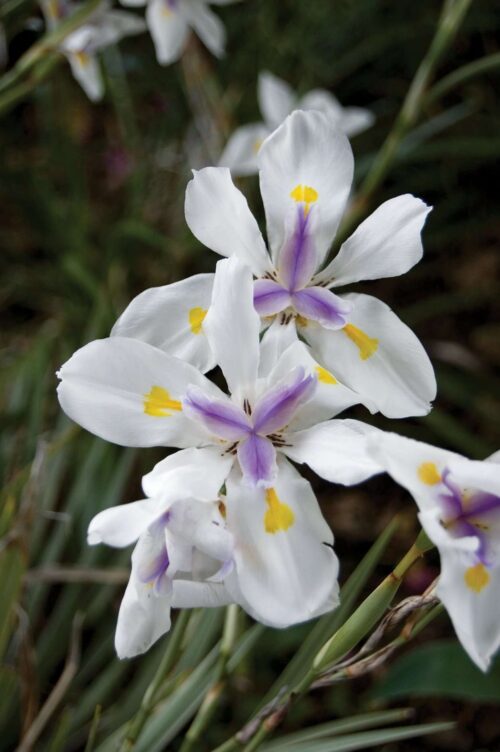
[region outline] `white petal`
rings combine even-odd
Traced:
[[[200,582],[178,579],[173,582],[172,606],[176,608],[214,608],[227,605],[234,603],[234,599],[223,584],[219,583]]]
[[[304,95],[299,101],[297,109],[308,110],[314,110],[322,112],[326,116],[334,123],[339,124],[342,117],[343,108],[334,95],[324,89],[313,89]]]
[[[104,85],[100,68],[99,62],[96,56],[85,53],[65,53],[70,64],[73,75],[83,89],[90,100],[94,102],[99,101],[104,96]]]
[[[468,587],[465,578],[467,570],[475,565],[474,555],[450,547],[441,551],[441,574],[437,588],[437,593],[449,614],[458,638],[473,661],[484,671],[488,669],[492,657],[500,646],[500,566],[488,571],[489,583],[478,592]]]
[[[186,187],[185,210],[187,224],[199,241],[215,252],[228,257],[234,254],[249,266],[257,277],[272,269],[270,260],[261,233],[242,193],[234,186],[229,169],[222,167],[208,167],[198,171],[193,171],[193,178]]]
[[[423,252],[421,232],[427,216],[432,209],[419,199],[408,193],[386,201],[371,214],[342,246],[338,254],[328,266],[315,278],[315,282],[325,281],[336,287],[358,281],[397,276],[408,271],[422,258]]]
[[[142,484],[144,492],[150,497],[170,500],[185,499],[191,497],[203,501],[213,501],[218,498],[220,490],[228,475],[234,459],[231,454],[223,453],[218,447],[203,447],[186,449],[176,452],[157,464],[152,471],[143,477]]]
[[[121,337],[113,337],[92,342],[79,350],[62,366],[58,374],[61,381],[58,388],[59,401],[66,414],[86,429],[106,440],[126,446],[191,446],[205,440],[205,435],[182,413],[181,400],[188,386],[197,385],[213,391],[213,385],[193,367],[143,342]]]
[[[280,358],[290,345],[298,340],[296,328],[294,320],[285,323],[281,323],[281,319],[278,315],[264,333],[261,340],[260,349],[259,378],[267,378],[276,366]]]
[[[265,141],[258,154],[260,169],[260,185],[265,208],[269,242],[275,258],[284,242],[285,222],[287,215],[296,203],[292,195],[299,186],[310,188],[318,194],[316,200],[308,205],[311,211],[316,213],[317,230],[315,234],[315,242],[319,263],[325,255],[334,237],[350,191],[353,172],[353,155],[348,140],[339,128],[321,113],[314,111],[297,111],[288,117],[283,124]]]
[[[382,468],[369,451],[366,438],[373,432],[379,432],[373,427],[354,420],[330,420],[301,431],[286,434],[287,446],[282,448],[283,452],[294,461],[306,464],[321,477],[331,482],[346,485],[351,485],[361,482],[374,475],[382,472]]]
[[[250,269],[235,258],[217,262],[213,292],[212,303],[204,323],[205,331],[213,353],[224,374],[231,394],[241,403],[245,397],[251,400],[258,372],[260,319],[253,305],[253,281]]]
[[[170,285],[148,289],[135,297],[122,314],[112,329],[111,336],[127,337],[143,341],[187,362],[204,373],[216,365],[203,329],[203,321],[211,300],[214,274],[199,274]]]
[[[288,427],[290,432],[314,425],[338,414],[349,407],[361,403],[372,409],[373,405],[369,400],[365,400],[358,394],[342,384],[337,378],[335,373],[330,372],[320,366],[312,356],[308,347],[302,342],[297,340],[284,350],[267,380],[267,384],[271,386],[281,380],[297,366],[302,366],[309,373],[317,377],[318,381],[315,393],[298,411]]]
[[[428,482],[439,478],[443,472],[454,460],[461,459],[460,455],[428,444],[404,437],[394,433],[381,432],[368,439],[369,450],[373,457],[394,480],[410,492],[418,505],[421,511],[430,511],[436,508],[436,494],[441,492],[441,484]]]
[[[154,552],[156,537],[146,533],[141,536],[132,555],[132,572],[120,608],[115,637],[115,647],[119,658],[130,658],[145,652],[157,640],[170,629],[170,596],[157,594],[151,585],[140,581],[137,571],[141,566]]]
[[[375,123],[375,115],[368,109],[357,107],[347,107],[342,109],[342,114],[339,124],[345,134],[351,138],[368,129]]]
[[[180,8],[184,17],[210,52],[217,57],[222,57],[224,53],[226,37],[225,27],[218,17],[212,12],[206,3],[199,0],[181,0],[181,4]]]
[[[289,84],[276,76],[267,71],[263,71],[259,75],[257,92],[258,96],[259,107],[266,124],[272,129],[277,128],[296,107],[297,98]]]
[[[253,123],[236,129],[229,139],[225,147],[219,160],[219,166],[229,168],[234,176],[244,176],[258,173],[258,164],[257,155],[261,145],[270,132],[267,126],[263,123]]]
[[[485,461],[474,460],[458,457],[456,457],[450,460],[449,467],[453,477],[457,479],[461,487],[480,490],[494,495],[500,497],[500,464],[491,460],[491,458]]]
[[[149,0],[146,11],[146,19],[155,47],[157,59],[160,64],[166,65],[179,59],[185,45],[189,29],[188,24],[181,14],[166,7],[164,0]]]
[[[232,537],[225,527],[218,506],[219,502],[208,503],[190,499],[175,502],[169,509],[168,530],[173,536],[190,544],[207,556],[220,562],[225,562],[232,558],[233,548]]]
[[[236,471],[228,479],[226,503],[228,528],[234,537],[236,575],[238,585],[254,616],[268,624],[283,627],[309,619],[325,608],[325,603],[334,606],[337,585],[338,561],[332,549],[333,536],[322,515],[310,484],[282,457],[279,462],[279,474],[274,488],[266,492],[243,485]],[[285,513],[281,512],[279,505],[286,505]]]
[[[342,297],[352,303],[348,328],[332,331],[317,327],[308,327],[301,331],[311,347],[312,353],[319,363],[338,375],[341,380],[352,389],[373,402],[384,415],[391,418],[398,418],[428,414],[436,392],[436,383],[432,365],[422,345],[413,332],[384,303],[369,295],[349,294]]]
[[[119,10],[108,10],[102,18],[95,22],[94,28],[93,49],[100,49],[110,45],[115,44],[124,37],[140,33],[146,30],[146,25],[142,18],[132,13]]]
[[[492,455],[487,458],[486,457],[486,461],[497,463],[500,463],[500,450],[497,451],[492,454]]]
[[[165,510],[165,503],[161,500],[146,499],[116,506],[106,509],[97,514],[90,522],[87,535],[87,541],[88,545],[104,544],[119,548],[128,546],[135,542],[139,537]]]

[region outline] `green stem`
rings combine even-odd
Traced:
[[[500,67],[500,52],[481,58],[459,68],[443,78],[434,85],[425,98],[425,106],[433,103],[454,88],[479,75],[490,71]]]
[[[396,157],[402,140],[416,123],[420,115],[429,85],[437,66],[456,34],[472,0],[456,0],[452,2],[446,0],[443,6],[437,28],[428,51],[419,66],[407,93],[401,109],[391,130],[376,157],[357,195],[353,206],[340,227],[337,242],[339,243],[349,235],[364,215],[376,190],[384,180]]]
[[[422,530],[415,542],[392,571],[372,593],[366,598],[349,618],[334,634],[317,654],[309,671],[299,683],[284,694],[281,705],[269,716],[262,719],[251,739],[246,743],[241,740],[241,731],[212,752],[235,752],[240,749],[244,752],[254,752],[281,721],[281,710],[307,692],[318,675],[330,665],[338,661],[364,638],[382,616],[392,601],[406,572],[425,552],[434,546]]]
[[[129,752],[134,746],[148,719],[153,711],[166,678],[180,657],[180,652],[185,632],[192,612],[188,610],[180,610],[175,626],[170,635],[165,653],[154,677],[146,691],[140,707],[136,715],[130,722],[124,738],[118,752]]]
[[[215,668],[214,680],[209,688],[199,709],[184,739],[179,752],[191,752],[197,748],[198,742],[203,732],[210,722],[217,707],[218,701],[225,687],[227,674],[227,666],[233,650],[237,634],[239,608],[234,604],[227,607],[222,639],[220,645],[218,662]]]

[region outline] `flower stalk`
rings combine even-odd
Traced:
[[[176,623],[168,641],[165,653],[154,677],[147,689],[140,707],[137,713],[130,723],[118,752],[128,752],[134,748],[135,744],[154,708],[159,697],[166,678],[178,660],[187,626],[192,612],[188,610],[181,610],[178,615]]]

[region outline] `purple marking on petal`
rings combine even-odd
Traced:
[[[301,406],[310,399],[316,389],[318,378],[314,375],[305,376],[303,367],[296,367],[287,382],[279,383],[268,391],[257,401],[253,413],[254,430],[260,434],[266,435],[271,434],[287,425]]]
[[[146,583],[154,582],[165,573],[170,563],[168,553],[165,546],[156,556],[144,563],[138,568],[138,576],[141,582]]]
[[[212,399],[204,394],[198,387],[192,387],[187,390],[186,396],[183,402],[183,407],[187,415],[201,424],[211,433],[220,438],[230,441],[237,441],[249,433],[251,429],[248,418],[242,409],[232,403]]]
[[[274,482],[277,470],[276,461],[276,451],[271,441],[267,438],[252,433],[248,438],[239,443],[237,451],[238,460],[244,477],[244,481],[253,486],[264,487],[270,487]]]
[[[317,265],[317,259],[311,227],[312,206],[306,214],[303,207],[298,206],[296,215],[293,219],[293,224],[288,224],[286,238],[279,257],[279,276],[285,287],[291,292],[302,289],[311,279]]]
[[[490,493],[484,492],[477,492],[471,496],[463,512],[463,517],[469,519],[472,517],[477,518],[492,512],[500,511],[500,497]]]
[[[289,292],[276,282],[266,279],[259,279],[254,284],[254,306],[260,316],[267,316],[276,314],[288,307],[290,304],[290,296]]]
[[[330,329],[339,329],[345,326],[347,322],[347,316],[352,308],[351,304],[341,298],[325,288],[317,287],[309,287],[292,294],[292,304],[300,315],[308,319],[311,319]]]

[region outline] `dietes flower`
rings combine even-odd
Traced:
[[[322,112],[349,137],[355,136],[370,127],[374,121],[374,116],[369,110],[357,107],[343,107],[331,93],[323,89],[314,89],[299,98],[288,84],[271,73],[265,71],[260,73],[258,81],[258,100],[263,122],[253,123],[236,129],[230,138],[219,160],[219,165],[230,168],[234,176],[256,174],[259,168],[258,152],[264,140],[295,110],[316,110]]]
[[[424,529],[439,550],[441,562],[441,573],[436,590],[450,616],[457,636],[470,657],[483,671],[487,670],[492,657],[500,646],[500,452],[485,461],[472,461],[452,452],[393,434],[379,434],[376,442],[370,442],[372,454],[395,480],[412,494],[419,508],[419,518]]]
[[[210,10],[210,5],[224,5],[229,4],[238,0],[120,0],[122,5],[132,7],[146,6],[146,21],[154,43],[158,62],[163,65],[171,64],[180,58],[187,41],[190,31],[194,31],[211,53],[217,57],[222,57],[224,53],[226,35],[224,26],[218,17]]]
[[[336,295],[332,290],[359,281],[395,276],[404,273],[420,260],[423,252],[420,234],[430,207],[410,194],[387,200],[365,220],[342,246],[333,261],[324,266],[350,191],[353,171],[352,151],[345,135],[321,113],[296,111],[265,142],[259,151],[260,185],[266,216],[270,254],[242,193],[233,185],[228,168],[206,168],[196,172],[187,189],[185,206],[187,223],[196,237],[209,248],[224,256],[235,255],[251,267],[255,277],[254,302],[265,326],[276,320],[293,324],[301,338],[307,342],[315,359],[352,389],[373,402],[380,411],[392,418],[426,414],[437,389],[431,363],[421,344],[409,328],[384,304],[372,296],[352,293]]]
[[[135,15],[122,11],[110,9],[108,2],[104,1],[92,15],[88,17],[84,24],[68,35],[60,45],[60,50],[69,62],[74,77],[82,87],[91,101],[98,101],[104,96],[104,84],[97,55],[99,51],[108,46],[116,43],[124,37],[145,31],[145,23]],[[41,4],[46,20],[48,28],[53,29],[63,20],[78,8],[78,4],[73,4],[65,0],[42,0]]]

